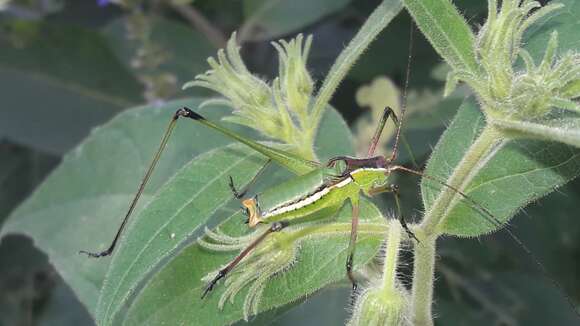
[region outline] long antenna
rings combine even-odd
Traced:
[[[90,257],[96,258],[108,256],[113,252],[120,237],[142,194],[151,176],[153,171],[157,164],[162,153],[165,148],[178,119],[180,116],[184,116],[185,112],[180,108],[173,116],[163,136],[159,146],[139,186],[137,191],[121,224],[110,246],[106,250],[96,253],[83,250],[79,251],[79,253],[88,255]]]
[[[407,97],[410,75],[412,58],[413,44],[414,25],[411,19],[409,35],[410,35],[408,50],[408,57],[405,78],[403,93],[402,97],[401,112],[400,118],[397,127],[396,135],[392,153],[390,158],[390,162],[394,162],[397,158],[399,143],[401,135],[401,128],[405,117],[407,102]]]

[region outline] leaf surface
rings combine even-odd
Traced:
[[[72,148],[86,136],[89,129],[105,122],[122,109],[140,102],[141,96],[141,87],[137,80],[126,70],[116,58],[102,36],[95,32],[84,28],[45,22],[26,22],[3,22],[3,36],[0,40],[0,86],[2,92],[3,108],[0,112],[0,136],[44,152],[59,156]]]
[[[451,1],[445,0],[403,0],[405,6],[412,16],[420,29],[431,43],[433,47],[446,62],[455,69],[471,73],[476,76],[479,69],[475,57],[475,38],[469,26],[461,15],[454,6]]]
[[[154,325],[164,322],[171,324],[190,324],[196,320],[201,320],[212,325],[228,325],[243,318],[242,311],[247,288],[241,291],[236,297],[233,303],[227,303],[222,311],[218,309],[218,301],[225,288],[221,282],[206,299],[201,300],[200,296],[206,284],[200,280],[208,273],[223,265],[233,258],[233,254],[216,253],[192,244],[184,250],[158,273],[145,287],[131,308],[126,318],[126,325]],[[329,284],[344,280],[346,276],[345,267],[349,234],[346,232],[315,240],[311,239],[301,241],[297,262],[288,270],[272,279],[265,288],[259,308],[260,312],[283,306],[307,296]],[[355,257],[355,269],[366,263],[376,254],[381,242],[381,238],[359,234]],[[383,217],[374,205],[365,200],[360,211],[366,222],[380,221]],[[240,222],[244,217],[237,213],[226,221],[222,229],[230,234],[237,232],[243,226]],[[350,205],[345,205],[337,219],[348,224],[351,216]]]
[[[495,149],[477,165],[477,170],[470,183],[464,187],[464,193],[491,212],[501,223],[505,223],[522,207],[528,203],[544,196],[580,174],[580,149],[560,143],[531,140],[504,140],[497,144]],[[445,180],[449,177],[477,136],[484,125],[484,119],[473,100],[467,100],[462,106],[454,120],[444,134],[435,149],[425,173]],[[488,221],[479,211],[456,195],[456,199],[447,210],[444,224],[440,226],[440,230],[447,234],[462,236],[475,236],[491,232],[498,227]],[[441,190],[439,185],[425,179],[422,183],[422,193],[425,207],[428,212]]]
[[[23,233],[33,238],[35,245],[47,253],[51,262],[92,314],[110,259],[95,260],[76,254],[80,250],[93,250],[102,249],[109,244],[155,150],[164,130],[176,109],[184,106],[197,107],[203,99],[189,99],[169,103],[162,107],[145,106],[124,112],[108,123],[94,130],[84,142],[64,157],[62,162],[36,190],[33,194],[12,213],[1,231],[0,236],[13,233]],[[215,147],[228,144],[228,140],[211,130],[195,125],[188,121],[179,121],[176,129],[137,209],[136,214],[152,197],[156,190],[180,168],[197,155]],[[216,107],[203,113],[211,119],[219,119],[229,109]],[[243,129],[232,125],[233,130]]]

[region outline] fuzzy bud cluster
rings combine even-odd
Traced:
[[[223,118],[228,121],[244,125],[257,130],[266,136],[292,146],[298,149],[303,148],[305,143],[303,126],[309,118],[309,106],[314,84],[306,68],[306,62],[312,40],[311,36],[304,39],[302,34],[287,42],[283,40],[272,43],[279,53],[279,76],[270,84],[250,72],[244,63],[240,55],[240,48],[236,42],[235,32],[228,42],[227,47],[218,51],[217,58],[209,58],[208,62],[211,68],[206,73],[196,76],[195,79],[185,84],[183,89],[195,86],[210,89],[226,97],[220,103],[232,107],[234,116]],[[214,100],[207,103],[215,103]]]
[[[549,4],[543,7],[536,1],[504,0],[498,10],[497,0],[489,0],[488,18],[478,35],[476,53],[478,62],[483,69],[476,75],[462,71],[454,71],[449,74],[446,89],[446,95],[451,92],[459,80],[463,80],[476,91],[488,117],[499,120],[534,121],[542,121],[555,109],[580,112],[580,105],[575,101],[580,95],[580,54],[570,51],[561,56],[557,56],[558,40],[557,32],[553,32],[547,45],[542,61],[536,65],[530,54],[522,48],[522,38],[525,31],[533,24],[547,15],[562,7],[562,3]],[[517,58],[523,59],[524,67],[516,69]]]

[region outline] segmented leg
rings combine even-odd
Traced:
[[[346,272],[348,277],[352,284],[353,290],[354,292],[357,288],[357,284],[352,271],[353,265],[353,261],[354,253],[356,245],[357,234],[359,218],[359,198],[357,194],[357,198],[350,198],[352,208],[351,231],[349,244],[348,249],[348,254],[346,264]]]
[[[402,214],[401,207],[399,189],[398,185],[394,184],[389,184],[391,185],[386,185],[373,188],[369,191],[369,195],[373,196],[373,195],[385,192],[389,192],[393,193],[394,198],[397,212],[397,218],[401,224],[403,228],[409,237],[420,243],[418,239],[414,234],[409,228]]]
[[[409,237],[414,239],[417,243],[421,243],[420,242],[414,234],[408,227],[404,218],[401,211],[401,207],[399,193],[399,189],[398,185],[392,184],[390,186],[390,190],[393,194],[395,201],[397,212],[397,218],[401,224],[403,228]]]
[[[229,186],[233,194],[236,199],[242,199],[246,194],[250,188],[256,181],[258,178],[263,172],[272,160],[270,158],[260,169],[254,176],[242,191],[240,192],[235,186],[233,178],[229,175]]]
[[[127,223],[133,212],[155,168],[171,136],[172,132],[176,125],[178,119],[182,117],[190,117],[192,113],[189,109],[179,109],[174,113],[162,138],[159,146],[153,157],[153,158],[139,186],[119,227],[110,245],[106,250],[99,252],[93,252],[82,250],[78,252],[81,254],[85,254],[93,258],[105,257],[111,255],[115,248],[117,243],[121,236]]]
[[[393,110],[389,107],[385,107],[379,123],[371,141],[367,154],[367,158],[373,156],[380,138],[381,134],[383,130],[387,120],[388,120],[389,116],[392,116],[392,120],[399,129],[399,124],[398,119]]]
[[[219,280],[223,278],[233,269],[239,264],[241,260],[245,257],[255,248],[271,233],[280,231],[289,225],[289,221],[281,221],[271,224],[267,230],[249,245],[235,258],[225,267],[221,269],[218,273],[209,283],[205,289],[201,297],[202,299],[212,290]]]

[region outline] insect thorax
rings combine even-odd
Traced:
[[[360,188],[363,192],[367,193],[372,188],[379,186],[385,185],[388,179],[387,168],[358,168],[350,173],[355,182]]]

